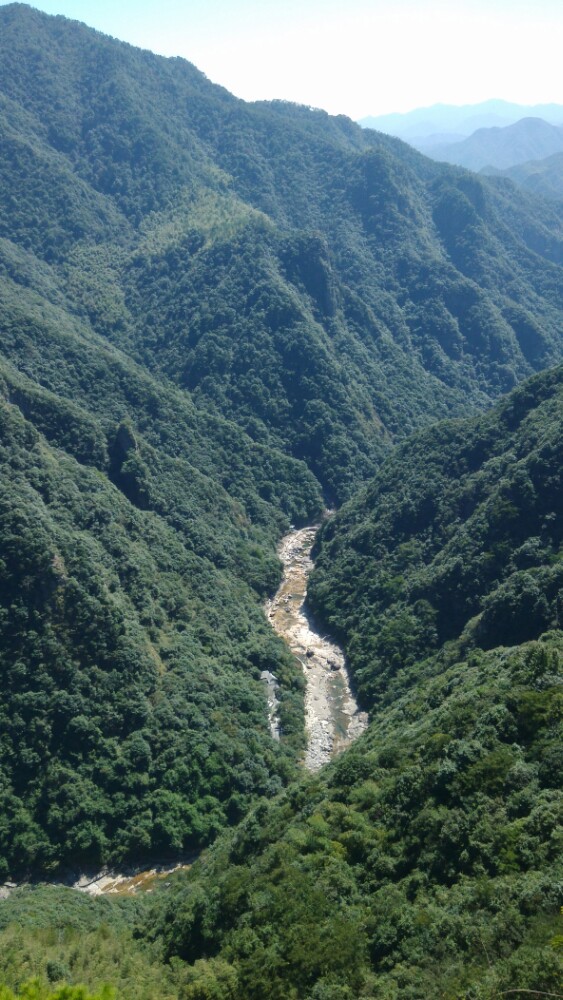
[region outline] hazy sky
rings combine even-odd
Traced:
[[[246,100],[284,98],[357,118],[370,114],[401,111],[438,102],[464,104],[495,97],[528,104],[552,101],[563,104],[563,0],[377,0],[42,0],[30,4],[46,12],[75,18],[118,38],[165,55],[180,55],[190,60],[210,78]]]

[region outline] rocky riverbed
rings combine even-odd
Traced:
[[[153,866],[140,871],[134,867],[120,871],[106,869],[90,875],[82,874],[77,878],[71,877],[67,883],[75,889],[91,895],[113,894],[122,895],[134,895],[140,892],[151,892],[160,882],[164,881],[171,875],[176,872],[189,869],[198,856],[194,854],[189,860],[153,862]]]
[[[152,867],[148,861],[136,867],[132,866],[121,870],[106,868],[99,870],[68,872],[52,879],[37,877],[20,883],[8,882],[0,885],[0,900],[5,899],[16,889],[22,886],[44,884],[68,887],[90,895],[120,895],[128,896],[143,892],[150,892],[176,872],[189,869],[199,855],[193,854],[180,859],[152,861]]]
[[[367,726],[367,715],[359,710],[351,690],[343,653],[335,644],[317,631],[306,607],[307,579],[313,567],[311,552],[317,528],[313,526],[292,531],[282,541],[278,551],[284,566],[283,580],[275,596],[266,606],[266,614],[276,632],[284,639],[301,662],[307,683],[305,700],[308,743],[304,766],[315,771],[351,743]],[[277,724],[269,699],[272,731]]]

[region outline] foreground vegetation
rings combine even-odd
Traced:
[[[87,901],[68,890],[20,890],[4,905],[0,971],[15,988],[30,973],[88,983],[90,990],[112,981],[122,997],[242,998],[384,998],[421,1000],[429,996],[488,1000],[518,990],[558,993],[561,977],[560,877],[560,687],[562,633],[550,633],[520,647],[483,652],[475,649],[465,658],[425,664],[429,678],[397,700],[395,707],[377,711],[367,734],[320,775],[303,779],[273,801],[263,801],[232,834],[222,836],[188,875],[145,904]],[[141,938],[131,935],[132,924],[144,930]]]
[[[6,987],[0,987],[0,1000],[115,1000],[115,993],[111,987],[105,986],[99,993],[91,994],[83,986],[71,987],[65,985],[59,988],[52,989],[43,985],[41,981],[36,979],[24,984],[21,990],[17,994]]]
[[[146,909],[149,896],[125,899],[88,897],[69,888],[39,887],[18,890],[0,905],[0,983],[26,1000],[95,1000],[115,1000],[177,1000],[181,980],[170,967],[164,966],[159,957],[137,941],[134,934],[135,923]],[[41,984],[36,993],[30,988],[29,997],[25,990],[28,984]],[[5,996],[0,992],[1,1000],[13,1000],[11,991]],[[65,988],[76,992],[63,993]],[[80,989],[88,993],[83,998]]]
[[[254,998],[382,997],[387,998],[489,998],[514,987],[557,992],[561,975],[558,883],[561,875],[560,796],[554,762],[560,750],[560,711],[552,689],[561,666],[561,633],[511,651],[479,652],[454,661],[398,700],[394,708],[375,713],[368,734],[321,775],[301,782],[272,805],[259,806],[228,841],[221,840],[186,885],[165,902],[160,926],[168,955],[179,955],[191,964],[189,997],[205,996],[203,983],[212,984],[218,997]]]

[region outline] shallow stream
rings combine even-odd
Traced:
[[[305,708],[308,742],[304,765],[311,770],[316,770],[356,739],[367,726],[367,714],[359,710],[351,689],[343,653],[338,646],[317,631],[306,607],[307,580],[313,567],[311,552],[318,526],[311,526],[293,531],[283,538],[278,551],[284,567],[283,580],[276,594],[266,605],[266,614],[276,632],[285,640],[302,665],[306,680]],[[270,679],[270,722],[273,736],[277,727],[276,702],[271,696],[271,683]]]

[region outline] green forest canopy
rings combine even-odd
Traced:
[[[219,837],[216,848],[173,895],[145,911],[93,905],[91,930],[77,942],[70,896],[33,895],[42,930],[24,913],[26,892],[3,903],[3,977],[12,991],[34,976],[100,992],[105,976],[126,996],[152,996],[160,981],[171,997],[344,997],[488,996],[513,988],[555,991],[555,896],[559,702],[553,688],[561,650],[561,368],[537,375],[484,416],[461,420],[563,358],[562,205],[533,198],[506,182],[433,163],[397,140],[286,102],[246,104],[211,83],[191,64],[144,53],[71,22],[11,3],[0,8],[0,620],[3,693],[0,756],[0,871],[6,876],[199,848]],[[350,499],[322,533],[311,598],[316,613],[345,644],[359,697],[373,717],[364,740],[315,780],[295,769],[303,746],[303,675],[266,623],[261,604],[280,579],[274,544],[289,525],[309,523]],[[280,683],[282,742],[270,740],[261,672],[271,669]]]

